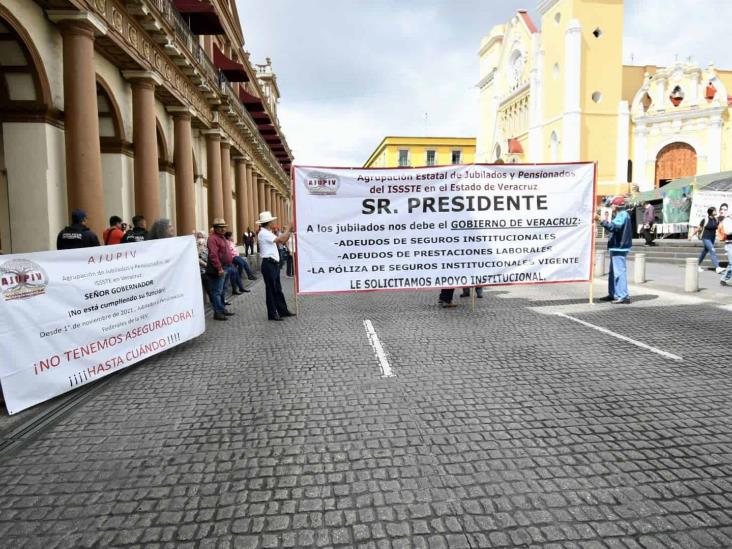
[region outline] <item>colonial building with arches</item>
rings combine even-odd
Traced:
[[[598,161],[598,193],[602,195],[649,190],[662,186],[671,179],[732,169],[732,128],[730,120],[732,72],[680,61],[669,67],[622,65],[624,0],[539,0],[537,4],[541,24],[537,27],[525,10],[520,10],[506,23],[494,27],[482,41],[480,49],[480,117],[476,156],[479,162],[553,162]]]
[[[283,222],[290,218],[290,168],[293,157],[277,117],[279,90],[270,60],[253,65],[246,50],[234,0],[0,0],[0,254],[54,249],[56,234],[68,223],[69,210],[82,207],[88,214],[91,228],[100,235],[111,215],[118,215],[128,221],[137,213],[151,221],[164,216],[171,219],[180,235],[206,229],[213,218],[224,217],[239,236],[255,222],[259,211],[270,210]]]

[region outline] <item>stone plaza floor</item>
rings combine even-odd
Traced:
[[[172,547],[263,548],[298,547],[411,548],[732,548],[732,306],[648,287],[634,288],[632,305],[587,304],[588,285],[557,285],[487,289],[484,299],[458,298],[455,310],[437,307],[437,292],[415,291],[300,297],[298,318],[267,322],[261,279],[233,304],[236,315],[227,322],[209,321],[202,337],[113,376],[25,440],[0,455],[0,542],[5,547]],[[293,310],[292,281],[282,278]],[[605,295],[598,281],[595,296]]]

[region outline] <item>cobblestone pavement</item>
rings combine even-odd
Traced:
[[[262,283],[257,281],[253,292],[236,301],[233,321],[209,324],[204,336],[122,373],[26,444],[0,458],[0,542],[8,547],[203,547],[268,548],[291,547],[432,548],[526,547],[587,549],[732,547],[732,430],[729,311],[697,299],[641,290],[630,306],[586,305],[587,285],[491,289],[472,311],[468,298],[453,310],[437,308],[437,292],[399,292],[300,298],[300,317],[277,323],[266,321]],[[383,378],[363,321],[370,319],[395,376]],[[683,357],[676,361],[571,320],[575,318]]]

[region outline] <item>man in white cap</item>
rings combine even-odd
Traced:
[[[286,317],[295,316],[288,308],[281,287],[279,263],[280,259],[278,245],[285,243],[293,232],[291,226],[277,237],[269,228],[269,224],[276,219],[269,211],[263,211],[256,222],[261,228],[258,234],[258,249],[262,259],[261,272],[265,285],[268,320],[281,321]]]

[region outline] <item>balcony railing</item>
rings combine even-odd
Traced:
[[[177,38],[191,55],[201,71],[213,82],[218,83],[218,91],[222,94],[227,96],[230,104],[240,118],[244,120],[251,117],[234,91],[233,87],[222,71],[216,68],[204,50],[199,44],[196,36],[192,33],[188,24],[175,7],[172,0],[148,0],[160,14],[165,22],[173,29]],[[257,74],[271,74],[271,64],[257,66]],[[279,126],[279,122],[275,111],[271,108],[273,121]],[[251,86],[247,84],[248,91],[252,92]],[[262,139],[263,145],[268,148],[266,142]]]
[[[198,39],[191,31],[189,25],[175,7],[172,0],[148,0],[156,9],[159,12],[163,19],[173,30],[177,39],[183,44],[185,48],[191,55],[201,71],[212,81],[216,82],[218,78],[217,75],[218,71],[215,67],[199,44]]]

